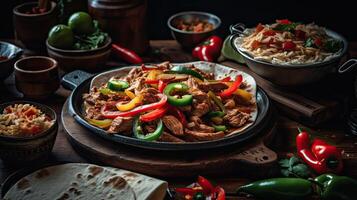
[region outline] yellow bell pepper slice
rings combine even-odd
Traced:
[[[136,97],[134,93],[129,90],[125,90],[124,92],[130,99],[134,99]]]
[[[238,89],[233,93],[243,98],[245,101],[250,102],[252,98],[252,95],[248,92],[244,90],[240,89]]]
[[[91,124],[97,127],[104,129],[109,127],[109,125],[110,127],[113,120],[109,119],[106,119],[100,120],[87,118],[87,121]]]
[[[123,112],[131,110],[136,107],[136,106],[141,104],[143,97],[144,96],[140,95],[132,99],[129,103],[125,104],[119,104],[121,103],[116,104],[116,106],[118,110]]]
[[[158,75],[163,73],[163,71],[161,70],[153,69],[152,71],[151,69],[146,78],[146,80],[157,80],[157,77]],[[157,88],[158,86],[158,84],[150,84],[151,86]]]

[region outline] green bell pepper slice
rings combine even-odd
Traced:
[[[129,83],[125,81],[121,80],[117,80],[114,79],[110,80],[109,80],[107,84],[107,88],[111,89],[109,90],[118,91],[122,91],[128,88],[129,87]]]
[[[220,111],[212,111],[208,113],[207,116],[208,118],[217,117],[222,117],[226,114],[224,112]]]
[[[221,110],[223,113],[226,113],[226,110],[224,106],[222,101],[211,91],[210,92],[209,90],[208,95],[216,104]]]
[[[159,119],[157,127],[155,131],[151,133],[144,135],[143,132],[139,118],[140,117],[136,117],[134,120],[133,129],[134,136],[139,139],[141,139],[147,141],[154,141],[158,139],[161,135],[163,131],[164,127],[163,128],[163,123],[161,119]]]
[[[203,76],[197,72],[187,67],[178,65],[179,66],[174,66],[174,67],[170,69],[171,70],[164,73],[168,73],[185,74],[190,75],[198,78],[202,80],[204,80]]]
[[[213,129],[214,128],[216,132],[222,131],[226,131],[227,129],[228,128],[224,125],[213,125]]]
[[[169,83],[165,88],[163,92],[168,98],[168,100],[167,100],[170,105],[177,106],[184,106],[192,104],[193,98],[193,96],[189,94],[185,95],[184,95],[180,98],[173,96],[170,95],[175,91],[182,92],[186,92],[190,89],[189,88],[186,84],[182,83]]]
[[[339,176],[331,174],[324,174],[315,178],[313,182],[317,184],[317,192],[323,200],[353,200],[357,199],[357,191],[356,193],[357,185],[357,180],[346,176]]]

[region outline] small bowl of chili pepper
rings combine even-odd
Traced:
[[[181,12],[174,15],[169,18],[167,23],[173,37],[179,43],[185,48],[189,49],[194,47],[205,39],[214,34],[219,27],[221,23],[220,18],[215,15],[205,12],[189,11],[187,12]]]
[[[19,59],[22,54],[23,50],[20,48],[10,43],[0,41],[0,79],[1,81],[8,77],[13,71],[14,67],[14,63],[15,63],[17,59]]]

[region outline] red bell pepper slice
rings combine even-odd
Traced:
[[[162,80],[159,80],[158,85],[158,89],[160,93],[163,93],[164,89],[167,85],[167,82]]]
[[[129,63],[134,64],[138,64],[143,63],[143,61],[141,57],[140,57],[133,51],[123,47],[117,44],[112,44],[112,50],[114,53],[116,55],[123,60]]]
[[[287,24],[291,24],[292,22],[290,20],[286,19],[282,19],[280,20],[276,20],[277,23],[287,25]]]
[[[143,65],[142,63],[141,68],[143,71],[158,70],[165,70],[166,68],[162,66],[160,68],[159,66],[153,67],[147,67],[144,63]]]
[[[294,42],[290,41],[287,41],[282,44],[282,49],[288,51],[294,50],[296,48],[296,44]]]
[[[237,75],[236,79],[232,85],[227,89],[220,93],[219,96],[222,98],[227,98],[231,96],[239,87],[243,80],[243,79],[242,75]]]
[[[192,50],[192,56],[195,58],[197,58],[202,61],[207,61],[212,62],[217,59],[220,54],[222,45],[223,45],[223,42],[221,38],[217,36],[211,36],[205,41],[201,44],[196,47]]]
[[[179,118],[180,122],[184,125],[188,124],[187,123],[187,122],[186,118],[184,114],[181,110],[176,107],[169,105],[169,110],[173,112],[176,116],[177,117]]]
[[[198,181],[197,179],[198,184],[202,187],[204,194],[208,195],[213,193],[214,192],[214,188],[210,181],[207,179],[201,176],[198,176]]]
[[[227,76],[229,77],[226,77],[220,80],[220,82],[227,82],[231,81],[231,77]]]
[[[264,27],[260,22],[256,27],[256,28],[255,32],[258,33],[264,29]]]
[[[127,117],[134,116],[142,112],[159,108],[165,105],[167,101],[167,96],[162,94],[158,94],[160,101],[155,103],[143,105],[135,108],[131,110],[126,112],[116,111],[108,111],[107,107],[109,106],[105,105],[101,108],[101,114],[106,118],[113,119],[120,116],[123,117]]]
[[[214,191],[211,196],[211,199],[220,200],[225,200],[225,191],[222,187],[218,186],[217,185],[214,189]]]
[[[145,114],[140,116],[140,121],[144,122],[148,122],[153,121],[160,118],[164,116],[168,110],[168,106],[166,105],[162,107],[154,110]]]
[[[265,30],[267,31],[263,32],[263,35],[266,36],[272,36],[276,35],[276,31],[272,30]]]

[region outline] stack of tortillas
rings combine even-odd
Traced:
[[[50,200],[83,199],[104,200],[108,199],[119,200],[160,200],[164,199],[167,186],[167,182],[139,174],[124,170],[107,167],[102,167],[97,165],[76,163],[68,163],[49,167],[36,171],[22,178],[14,185],[10,189],[6,194],[4,198],[6,200]]]

